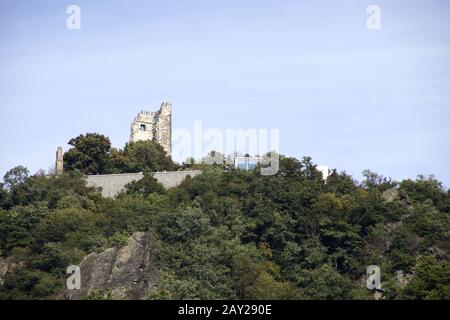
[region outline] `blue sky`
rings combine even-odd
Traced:
[[[15,165],[22,164],[34,171],[53,165],[56,148],[61,145],[67,151],[67,141],[81,133],[97,132],[110,136],[113,146],[122,147],[129,138],[130,122],[141,109],[156,110],[164,99],[173,103],[173,128],[193,129],[193,121],[201,120],[206,128],[280,128],[280,153],[296,157],[311,156],[314,162],[346,171],[359,179],[366,168],[396,179],[415,178],[417,174],[433,174],[450,187],[450,171],[447,167],[450,153],[450,1],[365,1],[361,0],[343,1],[233,1],[46,1],[0,0],[0,176]],[[371,3],[381,7],[381,30],[371,31],[366,28],[366,9]],[[71,3],[81,7],[81,30],[68,30],[66,9]]]

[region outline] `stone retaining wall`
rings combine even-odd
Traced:
[[[139,180],[143,178],[143,173],[126,173],[124,174],[89,175],[87,177],[87,186],[89,187],[102,188],[102,196],[112,198],[118,195],[125,187],[129,183]],[[202,172],[199,170],[192,170],[190,171],[182,171],[160,172],[153,173],[153,177],[167,189],[175,187],[181,184],[187,176],[191,176],[191,179]]]

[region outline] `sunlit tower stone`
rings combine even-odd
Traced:
[[[131,130],[130,141],[134,142],[139,141],[146,141],[148,140],[158,142],[163,148],[167,155],[171,156],[172,147],[171,143],[172,135],[172,105],[168,102],[163,102],[160,108],[157,112],[141,111],[136,117],[131,125]]]

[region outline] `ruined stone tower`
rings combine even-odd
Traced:
[[[55,174],[58,175],[62,175],[63,173],[63,152],[61,147],[58,147],[56,154],[55,169]]]
[[[131,132],[130,141],[134,142],[138,141],[147,140],[158,142],[163,148],[170,157],[172,148],[171,143],[172,127],[171,129],[172,105],[167,102],[163,102],[159,110],[156,112],[141,111],[136,117],[131,125]]]

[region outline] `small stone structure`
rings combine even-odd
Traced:
[[[102,196],[112,198],[116,196],[122,191],[124,190],[126,185],[134,181],[138,181],[144,177],[143,173],[127,173],[123,174],[87,175],[87,186],[89,187],[102,188]],[[189,176],[192,178],[201,173],[203,171],[197,170],[192,170],[190,171],[182,171],[160,172],[153,173],[153,177],[167,189],[175,187],[179,185]]]
[[[58,175],[62,175],[63,173],[63,152],[61,147],[58,147],[56,154],[55,169],[55,174]]]
[[[149,140],[157,142],[163,147],[167,155],[171,156],[172,147],[171,142],[172,136],[172,105],[167,102],[163,102],[158,112],[141,111],[134,120],[131,126],[131,130],[130,141],[135,142],[145,140],[143,141]]]

